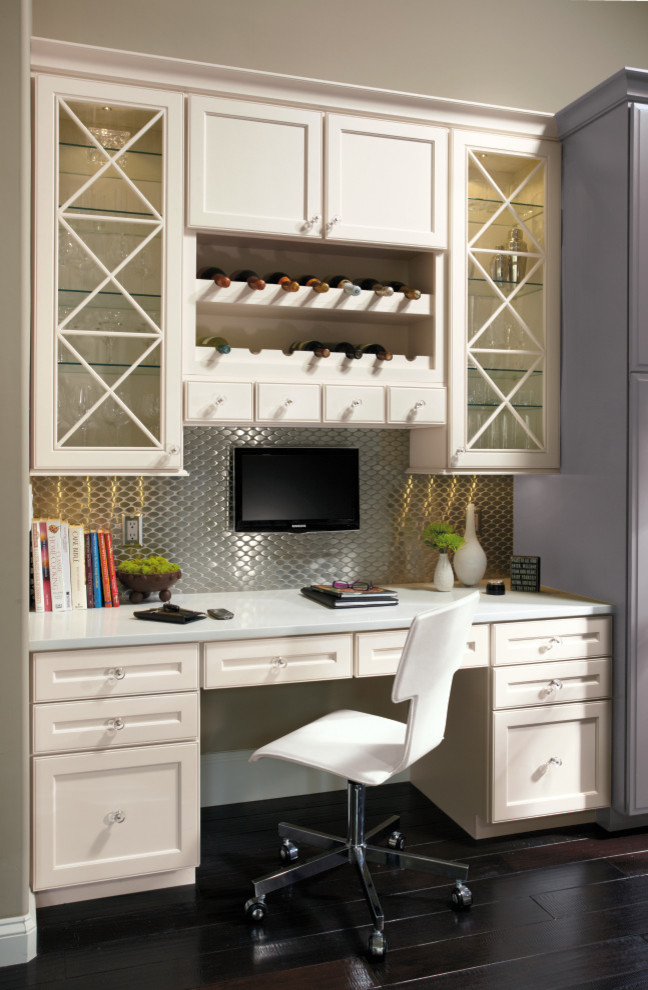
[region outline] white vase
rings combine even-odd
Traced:
[[[433,578],[435,587],[437,591],[444,592],[450,591],[454,586],[454,573],[447,553],[439,553],[439,557],[435,569]]]
[[[486,555],[477,538],[475,528],[475,505],[471,502],[466,509],[465,544],[454,553],[454,567],[456,575],[463,585],[470,587],[478,585],[485,572],[487,564]]]

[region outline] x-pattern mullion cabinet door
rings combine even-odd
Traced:
[[[107,83],[41,76],[36,81],[35,148],[35,222],[32,468],[36,473],[176,473],[181,467],[182,421],[180,369],[182,194],[182,95]]]
[[[453,470],[543,471],[559,468],[560,196],[560,148],[556,142],[471,132],[453,133],[453,185],[451,211],[451,416],[448,443],[448,465]]]

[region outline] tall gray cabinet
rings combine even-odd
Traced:
[[[541,555],[543,584],[616,603],[613,728],[613,806],[600,821],[611,828],[643,823],[639,816],[648,816],[648,71],[625,68],[559,113],[556,118],[563,149],[563,207],[561,449],[561,474],[515,479],[515,553]]]

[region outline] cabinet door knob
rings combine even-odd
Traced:
[[[125,725],[124,719],[120,717],[115,717],[117,718],[110,719],[108,723],[108,728],[115,731],[120,731],[124,729]]]
[[[303,229],[308,230],[312,229],[315,225],[321,221],[321,215],[315,215],[306,221],[303,226]]]
[[[341,222],[342,218],[339,214],[335,214],[332,218],[327,224],[327,230],[332,230],[335,225]]]
[[[287,667],[288,664],[286,659],[282,656],[275,656],[271,662],[272,666],[276,668],[276,669],[283,668]]]
[[[124,679],[126,672],[124,667],[114,667],[109,672],[109,677],[119,680]]]
[[[169,444],[166,449],[169,455],[176,455],[180,453],[180,446],[177,444]]]
[[[126,816],[123,811],[118,809],[108,815],[108,820],[110,824],[120,824],[126,821]]]

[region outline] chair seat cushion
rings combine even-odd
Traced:
[[[251,762],[266,756],[281,759],[322,770],[361,784],[371,786],[383,783],[398,769],[402,760],[407,726],[401,722],[370,714],[347,710],[341,710],[326,715],[256,750],[251,757]]]

